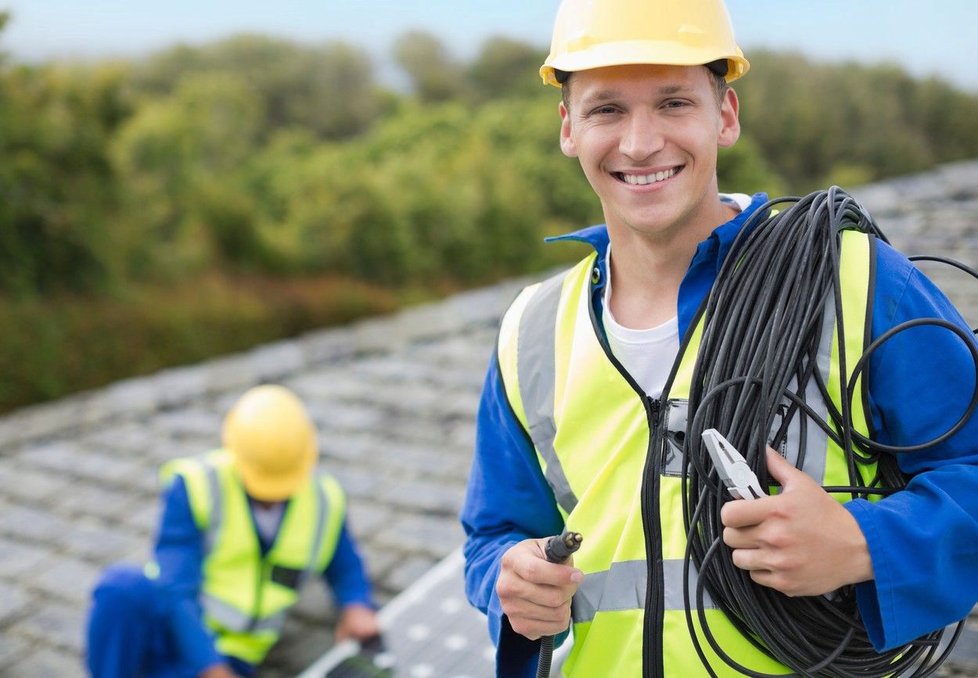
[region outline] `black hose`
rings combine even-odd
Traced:
[[[538,665],[536,674],[537,678],[549,678],[552,661],[552,655],[554,647],[554,636],[548,635],[540,638],[540,652]]]
[[[548,561],[554,563],[564,563],[575,552],[579,549],[582,542],[582,534],[574,532],[570,532],[565,529],[561,534],[550,537],[545,546],[545,554]],[[536,676],[540,678],[548,678],[551,670],[554,636],[548,635],[540,638],[540,651]]]
[[[818,426],[848,454],[849,486],[824,489],[857,497],[890,494],[907,484],[893,456],[930,446],[954,434],[968,420],[978,404],[978,350],[967,332],[941,319],[925,319],[902,323],[870,345],[862,356],[844,356],[839,265],[841,231],[854,228],[887,241],[870,216],[844,190],[834,187],[802,197],[775,199],[757,211],[738,236],[704,307],[705,323],[689,400],[690,419],[685,434],[683,513],[687,535],[685,603],[687,623],[696,651],[710,676],[716,675],[704,652],[704,642],[728,665],[745,675],[765,678],[769,675],[742,666],[729,656],[711,631],[703,608],[706,591],[738,631],[761,651],[804,676],[930,676],[948,656],[961,628],[942,646],[943,629],[881,654],[874,650],[859,615],[853,586],[844,587],[831,596],[791,597],[753,582],[748,572],[733,565],[731,551],[723,542],[720,510],[729,497],[717,478],[700,435],[705,428],[717,428],[742,452],[763,486],[771,484],[764,459],[766,445],[780,446],[791,421],[798,425],[802,442],[808,426]],[[864,394],[855,392],[857,376],[868,368],[868,356],[893,335],[925,323],[955,332],[971,351],[976,367],[976,391],[953,428],[931,441],[908,447],[885,446],[859,434],[853,426],[851,402]],[[826,305],[834,300],[841,362],[839,369],[847,395],[836,409],[815,365]],[[816,386],[833,424],[824,423],[807,401],[809,383]],[[877,463],[876,477],[865,480],[856,465]],[[690,592],[693,565],[698,573],[697,586]],[[803,441],[796,466],[801,467],[806,453]],[[766,436],[781,421],[771,441]]]

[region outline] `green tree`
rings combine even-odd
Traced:
[[[115,282],[122,256],[108,226],[117,206],[118,188],[107,154],[109,140],[129,112],[125,69],[108,65],[86,70],[52,66],[32,67],[0,64],[0,154],[5,159],[0,165],[0,290],[17,297],[68,289],[78,292],[105,290]]]
[[[770,166],[777,169],[796,193],[839,181],[867,181],[925,170],[940,162],[978,156],[978,96],[964,94],[935,79],[917,81],[895,64],[817,63],[798,54],[759,51],[751,54],[752,71],[733,85],[741,98],[741,122]]]
[[[734,146],[726,149],[721,149],[718,155],[717,170],[719,187],[722,192],[752,193],[762,191],[773,197],[786,194],[788,190],[784,181],[772,168],[749,135],[743,134]]]
[[[6,26],[9,22],[11,17],[10,12],[6,10],[0,10],[0,35],[5,30]],[[7,56],[5,52],[0,52],[0,63],[6,61]]]
[[[346,138],[362,132],[383,112],[384,98],[376,83],[371,60],[364,51],[341,41],[332,41],[316,47],[305,47],[292,42],[258,35],[243,34],[200,47],[178,46],[151,57],[137,68],[137,84],[153,96],[167,96],[175,90],[182,79],[192,75],[222,73],[246,83],[261,97],[266,114],[265,121],[267,136],[279,130],[296,127],[308,130],[318,137],[333,139]]]
[[[428,103],[445,101],[458,98],[463,88],[461,67],[450,56],[443,44],[437,37],[422,31],[411,31],[398,38],[395,42],[393,50],[395,59],[410,79],[413,90],[420,100]]]
[[[251,250],[260,243],[254,235],[247,195],[236,184],[239,171],[255,150],[265,117],[261,99],[243,80],[227,74],[216,73],[187,76],[170,96],[146,103],[122,129],[113,143],[113,158],[119,174],[126,181],[127,199],[124,221],[134,256],[130,262],[132,270],[172,275],[199,269],[216,257],[238,262],[260,259],[261,255]]]
[[[479,53],[472,62],[467,65],[465,78],[475,102],[480,103],[507,97],[532,97],[541,96],[544,89],[538,75],[538,71],[546,56],[545,52],[522,42],[503,37],[492,37],[483,44]]]

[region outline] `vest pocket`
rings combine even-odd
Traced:
[[[665,433],[665,442],[663,446],[663,452],[664,458],[662,466],[662,475],[676,477],[681,477],[683,473],[683,450],[685,442],[688,412],[688,400],[674,400],[670,399],[666,402]]]
[[[298,569],[289,568],[275,564],[272,569],[270,577],[272,582],[293,590],[298,589],[302,576],[303,571]]]

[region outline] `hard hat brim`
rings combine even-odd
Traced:
[[[738,48],[735,54],[724,53],[700,48],[679,46],[674,42],[645,41],[623,41],[612,43],[595,44],[585,49],[548,58],[539,71],[543,82],[557,87],[561,86],[554,74],[555,70],[573,72],[613,66],[634,65],[664,65],[687,66],[702,65],[725,58],[729,65],[726,81],[731,82],[745,74],[749,70],[750,64]]]

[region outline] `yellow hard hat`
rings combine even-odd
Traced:
[[[318,456],[316,430],[303,404],[295,394],[284,387],[276,385],[262,385],[246,391],[225,416],[222,433],[223,445],[229,451],[246,490],[253,498],[264,501],[281,501],[290,497],[309,477]]]
[[[571,72],[603,67],[632,64],[701,65],[727,60],[725,79],[730,83],[749,71],[749,64],[735,41],[731,20],[722,0],[563,0],[556,15],[550,54],[539,71],[544,83],[560,87],[554,71]]]

